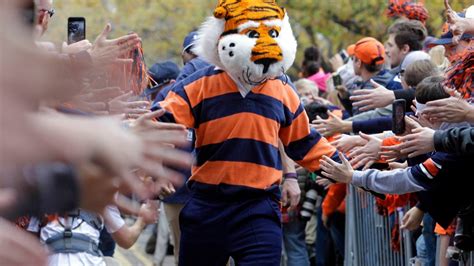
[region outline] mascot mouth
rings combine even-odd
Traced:
[[[252,77],[252,74],[250,68],[248,66],[246,70],[242,70],[242,79],[244,82],[253,86],[256,86],[261,84],[267,80],[278,79],[278,77],[271,78],[267,77],[265,77],[260,80],[252,80],[251,75]],[[284,74],[285,71],[283,66],[281,66],[281,74]],[[283,83],[285,84],[288,82],[286,81]],[[285,79],[287,79],[287,78],[285,74]]]
[[[259,85],[260,84],[267,80],[267,79],[265,76],[263,79],[259,80],[253,80],[251,79],[252,73],[251,75],[250,67],[247,67],[247,69],[242,71],[242,78],[244,82],[253,86]]]
[[[273,58],[263,58],[265,59],[260,59],[255,61],[254,63],[258,65],[260,64],[264,66],[263,70],[263,74],[265,74],[267,73],[269,69],[272,64],[278,62],[278,60]]]

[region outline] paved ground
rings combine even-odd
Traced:
[[[152,232],[150,225],[148,228],[146,228],[139,238],[136,244],[128,250],[123,249],[119,247],[117,247],[114,257],[120,262],[122,266],[149,266],[153,265],[154,261],[154,257],[145,253],[145,245]],[[174,261],[174,256],[167,256],[162,266],[175,266]]]

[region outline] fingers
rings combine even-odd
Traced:
[[[159,110],[152,112],[151,112],[140,117],[140,120],[154,120],[159,118],[165,114],[165,110],[163,109],[159,109]],[[170,124],[172,123],[167,123]]]
[[[372,93],[373,91],[374,90],[364,89],[359,89],[361,90],[356,90],[352,92],[353,96],[349,97],[351,98],[349,99],[354,101],[366,99],[366,97]]]
[[[340,159],[343,164],[350,167],[350,163],[349,162],[344,155],[340,152],[338,152],[338,155]]]
[[[111,28],[111,24],[109,23],[107,23],[104,29],[98,37],[97,37],[95,42],[96,42],[107,39],[109,32],[110,34]]]
[[[283,187],[282,196],[282,202],[283,206],[288,206],[288,189],[287,187]]]
[[[133,59],[125,59],[119,58],[115,60],[114,63],[117,64],[124,65],[128,65],[133,64]]]
[[[96,89],[90,90],[87,96],[86,100],[97,101],[108,101],[123,94],[119,87],[105,87],[107,88]]]
[[[140,167],[146,172],[150,175],[156,178],[161,179],[169,180],[174,186],[178,187],[182,186],[183,182],[184,182],[184,178],[182,174],[178,172],[165,167],[159,163],[154,160],[145,159],[140,163]]]
[[[135,117],[136,119],[140,117],[142,115],[148,113],[152,112],[151,111],[147,109],[138,108],[130,109],[132,108],[127,108],[126,110],[125,108],[125,113],[130,115],[135,114],[133,115],[137,115],[139,116]]]
[[[405,122],[408,127],[409,128],[413,130],[417,128],[419,128],[423,127],[412,118],[408,116],[405,116]]]
[[[452,10],[452,9],[449,3],[449,0],[444,0],[444,3],[446,11],[448,11]]]
[[[300,199],[300,193],[291,193],[290,196],[290,207],[292,208],[296,208],[298,206]]]
[[[337,120],[341,120],[337,115],[328,110],[327,112],[328,116],[332,118]]]
[[[133,96],[133,91],[130,91],[126,93],[119,96],[118,96],[111,101],[126,101],[131,97]]]
[[[369,135],[362,132],[360,132],[359,135],[362,139],[369,141],[376,139],[374,136]]]
[[[141,138],[149,145],[158,144],[158,145],[168,143],[166,144],[171,144],[179,146],[182,146],[188,144],[188,142],[186,138],[187,136],[187,132],[185,131],[169,130],[158,130],[160,131],[155,131],[147,132],[140,134]]]
[[[134,33],[132,34],[125,35],[115,39],[109,40],[109,43],[113,45],[118,45],[123,44],[128,42],[137,43],[136,41],[138,40],[139,42],[139,38],[137,34]]]
[[[370,79],[370,83],[375,87],[373,88],[383,87],[383,86],[379,84],[372,79]]]
[[[131,102],[127,102],[126,105],[128,108],[146,108],[148,109],[150,105],[151,104],[147,101],[133,101]]]

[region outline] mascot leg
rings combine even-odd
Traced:
[[[221,197],[195,196],[187,203],[180,214],[181,238],[179,266],[186,266],[214,266],[225,266],[230,256],[234,259],[237,265],[259,265],[280,266],[282,235],[279,206],[277,202],[267,195],[251,200],[226,200]]]

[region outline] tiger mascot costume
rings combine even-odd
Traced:
[[[336,150],[318,133],[309,127],[309,120],[295,91],[284,73],[291,67],[295,58],[297,45],[285,10],[276,4],[274,0],[220,0],[212,16],[200,28],[194,51],[201,58],[214,65],[197,72],[175,85],[164,101],[158,105],[167,111],[164,120],[182,124],[196,131],[196,162],[187,185],[192,195],[180,213],[181,242],[180,247],[179,265],[207,266],[212,265],[225,265],[231,256],[238,265],[280,265],[282,234],[279,205],[282,174],[282,163],[278,145],[283,146],[288,156],[297,163],[311,171],[319,171],[319,161],[324,154],[338,161]]]

